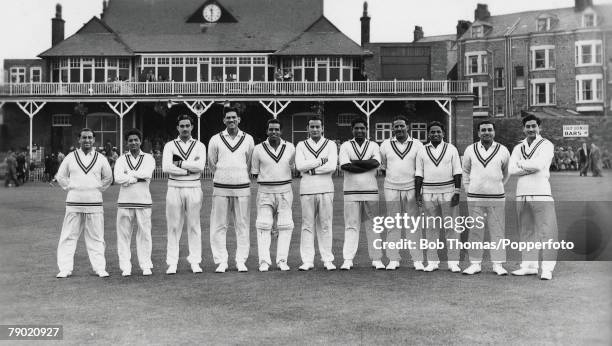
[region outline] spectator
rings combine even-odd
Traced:
[[[26,153],[22,152],[20,153],[15,155],[16,163],[17,163],[16,168],[16,176],[17,180],[20,184],[21,185],[25,184],[26,178],[26,163],[25,154]]]
[[[51,161],[50,172],[51,180],[50,185],[53,185],[53,182],[56,182],[55,176],[57,173],[60,165],[56,155],[52,153],[51,156]]]
[[[609,152],[607,148],[604,148],[602,155],[602,160],[603,168],[608,169],[610,169],[612,166]]]
[[[51,174],[52,166],[52,159],[50,155],[46,155],[44,161],[44,177],[46,182],[51,182],[52,178]]]
[[[591,143],[591,147],[590,162],[592,172],[594,177],[603,177],[602,172],[602,165],[601,152],[598,146],[597,146],[593,143]]]
[[[12,148],[10,149],[6,158],[5,159],[7,170],[5,181],[5,187],[11,187],[15,186],[16,187],[20,185],[17,179],[17,161]]]
[[[283,71],[279,68],[278,67],[275,73],[274,72],[274,77],[275,81],[280,82],[284,81],[283,80]]]
[[[587,176],[590,164],[590,150],[587,145],[586,141],[583,140],[582,143],[581,147],[578,152],[578,159],[580,172],[580,176]]]

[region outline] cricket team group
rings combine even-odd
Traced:
[[[495,140],[495,125],[485,120],[478,125],[479,141],[466,148],[462,163],[456,146],[444,141],[445,126],[437,121],[428,124],[428,143],[409,137],[407,118],[398,115],[393,122],[393,137],[379,144],[368,139],[366,119],[356,118],[351,123],[353,138],[338,147],[334,141],[324,137],[322,120],[315,116],[308,121],[308,138],[295,146],[281,139],[281,123],[274,118],[267,122],[267,139],[256,146],[252,137],[239,129],[240,118],[234,109],[226,107],[223,121],[226,129],[212,137],[207,150],[203,143],[190,136],[195,124],[189,115],[180,115],[177,120],[178,137],[164,145],[161,170],[169,175],[165,206],[167,227],[166,274],[176,274],[179,257],[179,243],[184,227],[188,238],[188,261],[194,273],[201,273],[202,249],[200,213],[203,201],[201,178],[206,162],[213,175],[212,206],[210,216],[210,245],[217,274],[228,270],[227,230],[231,219],[236,236],[235,268],[240,272],[248,271],[246,264],[250,249],[250,209],[251,179],[256,179],[258,186],[256,200],[256,229],[259,271],[268,271],[272,265],[270,249],[273,238],[277,239],[275,266],[282,271],[289,271],[288,256],[294,225],[292,214],[293,195],[292,182],[294,168],[301,173],[299,192],[301,206],[300,271],[314,269],[316,236],[321,261],[326,270],[335,270],[332,237],[334,187],[332,177],[338,166],[343,172],[344,241],[342,270],[352,270],[362,228],[366,234],[371,266],[377,269],[396,270],[402,259],[397,247],[380,248],[381,234],[373,230],[372,220],[379,212],[378,170],[384,174],[384,195],[387,215],[458,216],[462,183],[467,196],[469,215],[484,219],[485,228],[470,230],[469,242],[483,242],[486,230],[492,243],[505,237],[505,184],[510,175],[518,175],[516,201],[521,241],[535,242],[557,238],[556,216],[549,181],[549,171],[554,149],[553,144],[539,135],[541,120],[531,115],[522,119],[525,138],[511,152]],[[87,251],[93,269],[100,278],[110,276],[106,270],[102,192],[108,188],[113,180],[120,185],[116,223],[119,264],[123,276],[131,275],[131,237],[135,228],[137,257],[143,275],[152,275],[151,196],[149,186],[155,166],[154,157],[141,151],[142,133],[136,129],[127,130],[125,137],[129,151],[119,157],[112,171],[105,157],[94,150],[95,134],[91,129],[81,129],[79,140],[80,148],[66,155],[55,178],[67,193],[66,210],[57,251],[58,278],[71,277],[77,242],[83,230]],[[522,251],[521,267],[511,273],[519,276],[540,274],[540,279],[551,280],[557,254],[552,250],[543,250],[541,265],[539,250]],[[437,250],[424,250],[416,247],[408,250],[415,270],[429,272],[439,269],[440,263]],[[451,229],[420,229],[404,235],[417,244],[423,239],[436,243],[442,230],[447,239],[459,239],[460,234]],[[507,275],[505,249],[490,250],[493,273]],[[462,271],[465,275],[481,272],[483,249],[470,249],[468,253],[470,265]],[[461,272],[459,250],[447,248],[447,269],[453,272]],[[392,227],[383,232],[386,244],[402,240],[402,228]]]

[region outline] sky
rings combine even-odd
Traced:
[[[574,0],[368,0],[368,6],[371,19],[371,42],[411,42],[415,25],[422,26],[426,36],[449,34],[455,33],[457,21],[461,19],[473,21],[474,11],[477,3],[488,3],[490,14],[495,15],[522,11],[574,6]],[[0,56],[0,60],[15,58],[33,58],[50,47],[51,35],[51,19],[55,13],[55,6],[58,2],[62,4],[65,23],[65,37],[69,37],[93,16],[99,16],[102,9],[102,0],[0,0]],[[360,19],[362,12],[363,0],[324,0],[324,14],[343,32],[356,42],[360,42]],[[594,0],[595,4],[612,3],[612,0]],[[288,2],[292,0],[278,0]]]

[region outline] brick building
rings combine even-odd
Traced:
[[[491,15],[486,4],[479,4],[475,10],[474,23],[459,40],[457,53],[459,78],[473,80],[474,102],[474,116],[519,116],[523,111],[554,115],[609,115],[612,105],[612,78],[610,72],[612,65],[612,5],[593,5],[592,0],[576,0],[574,7],[524,12],[501,15]]]

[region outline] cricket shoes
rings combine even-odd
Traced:
[[[439,263],[437,262],[429,262],[427,266],[422,270],[425,272],[431,272],[435,271],[439,269]]]
[[[481,265],[478,263],[472,263],[469,267],[465,269],[462,273],[466,275],[473,275],[481,272]]]
[[[195,263],[191,264],[191,266],[192,272],[197,274],[198,273],[202,273],[202,270],[199,264]]]
[[[104,278],[109,277],[109,273],[107,271],[103,270],[97,272],[96,273],[100,278]]]
[[[542,280],[552,280],[552,271],[542,271],[540,278]]]
[[[328,262],[324,262],[324,268],[325,266],[326,270],[331,271],[336,270],[336,266],[332,263],[334,262],[329,261]]]
[[[388,265],[386,266],[386,270],[395,270],[400,267],[400,262],[398,261],[390,261]]]
[[[152,275],[152,273],[151,269],[143,269],[143,276],[148,276]]]
[[[422,262],[420,261],[415,261],[414,264],[414,269],[417,271],[424,271],[425,268]]]
[[[122,274],[123,277],[126,277],[131,276],[131,271],[123,271]]]
[[[71,276],[72,274],[72,272],[70,271],[60,271],[56,276],[56,278],[67,278]]]
[[[269,269],[269,264],[265,262],[264,262],[260,264],[259,269],[260,272],[267,272]]]
[[[223,262],[218,265],[215,271],[217,273],[225,273],[228,268],[228,264],[225,262]]]
[[[310,270],[314,268],[314,265],[311,263],[303,263],[299,268],[300,271],[306,271]]]
[[[243,264],[242,262],[236,264],[236,269],[237,267],[238,272],[248,272],[248,269],[244,262]]]
[[[177,265],[169,265],[169,266],[166,272],[167,275],[171,275],[176,274],[177,270]]]
[[[339,268],[342,270],[351,270],[353,266],[353,261],[351,260],[344,260],[344,261],[341,267]]]
[[[384,264],[379,260],[375,260],[377,261],[372,261],[372,267],[376,269],[377,270],[385,270],[386,268]]]
[[[448,270],[454,273],[460,273],[461,271],[461,269],[457,263],[450,263],[449,261],[448,266]]]
[[[521,268],[512,272],[512,275],[518,276],[533,275],[537,275],[538,273],[538,272],[537,268],[532,268],[524,267],[522,268]]]
[[[507,270],[504,268],[503,268],[502,264],[498,263],[494,263],[492,266],[492,270],[499,276],[503,276],[508,274]]]
[[[277,267],[282,271],[289,271],[290,269],[291,268],[287,265],[286,261],[283,260],[277,263]]]

